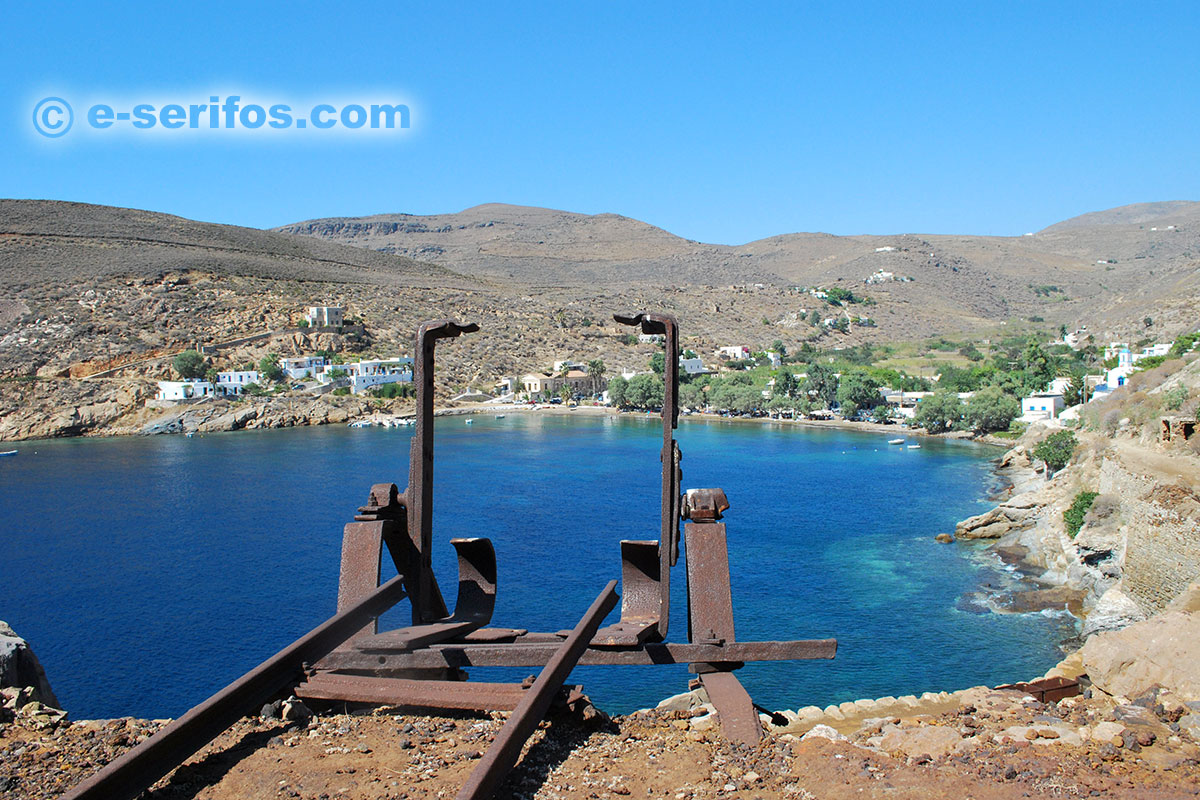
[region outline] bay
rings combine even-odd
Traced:
[[[4,585],[0,615],[32,643],[63,705],[77,718],[176,716],[333,613],[342,530],[375,482],[406,484],[410,430],[329,427],[195,436],[21,442],[19,456],[0,462],[0,576]],[[685,488],[725,488],[735,618],[739,639],[838,638],[836,660],[749,665],[738,673],[758,704],[774,709],[1031,679],[1052,666],[1074,625],[1064,616],[977,614],[960,608],[957,600],[991,578],[969,545],[936,543],[932,537],[984,508],[995,451],[964,441],[923,440],[919,450],[886,445],[886,437],[852,431],[684,420],[679,429]],[[494,541],[500,567],[495,625],[551,631],[571,627],[607,581],[620,576],[619,540],[658,536],[660,422],[654,417],[589,418],[515,413],[505,417],[441,418],[436,425],[434,566],[444,590],[450,595],[456,579],[451,537],[488,536]],[[573,673],[600,708],[625,713],[687,688],[685,667],[591,667]],[[686,639],[683,563],[674,573],[671,640]],[[476,670],[471,675],[482,680],[517,680],[533,670]],[[405,625],[407,605],[387,614],[383,626]]]

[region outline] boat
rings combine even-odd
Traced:
[[[920,449],[922,445],[916,444],[907,445],[908,449]]]
[[[495,419],[503,419],[505,418],[505,414],[497,414],[496,416],[495,414]]]
[[[9,451],[0,452],[0,457],[4,457],[15,456],[18,454],[19,450],[11,450]]]
[[[369,427],[373,424],[370,420],[359,420],[349,423],[348,427],[355,428],[362,428]]]
[[[905,443],[905,439],[901,438],[893,439],[888,441],[888,444],[895,445],[900,445]]]
[[[467,425],[473,424],[473,420],[472,419],[468,419],[465,421]]]

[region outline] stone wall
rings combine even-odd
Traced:
[[[1161,484],[1150,478],[1135,474],[1113,459],[1106,459],[1101,467],[1099,492],[1121,497],[1121,514],[1128,533],[1122,581],[1124,592],[1132,598],[1147,616],[1160,612],[1191,583],[1200,577],[1200,517],[1196,516],[1195,496],[1189,490]]]

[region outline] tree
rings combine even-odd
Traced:
[[[773,397],[782,398],[794,398],[797,394],[799,385],[793,373],[787,369],[783,369],[776,375],[775,382],[772,393]]]
[[[883,402],[880,392],[880,383],[865,373],[859,372],[852,372],[843,376],[839,384],[836,395],[838,401],[841,405],[843,416],[847,418],[852,417],[861,409],[871,409]]]
[[[966,403],[965,421],[972,430],[978,433],[1007,430],[1012,420],[1020,414],[1020,403],[1016,398],[1003,392],[999,387],[992,386],[979,390]]]
[[[705,396],[702,388],[698,385],[694,383],[680,384],[678,401],[681,408],[686,408],[699,409],[705,407]]]
[[[657,375],[664,375],[666,358],[664,353],[660,351],[657,351],[650,357],[649,364],[650,369]]]
[[[1146,316],[1143,321],[1145,327],[1148,328],[1153,325],[1153,320],[1151,316]]]
[[[886,424],[891,418],[892,410],[890,406],[885,403],[877,406],[872,410],[871,421],[880,424]]]
[[[786,348],[782,340],[778,339],[772,343],[771,349],[779,355],[781,359],[786,357],[787,353]]]
[[[1035,339],[1031,337],[1028,342],[1022,354],[1020,361],[1020,366],[1025,375],[1023,383],[1023,388],[1030,391],[1041,391],[1055,377],[1055,366],[1052,359]]]
[[[625,396],[625,404],[630,407],[646,409],[661,407],[664,401],[664,383],[658,376],[644,374],[635,376],[629,380]]]
[[[587,364],[587,368],[591,381],[593,394],[598,394],[603,383],[603,379],[606,369],[604,361],[600,359],[592,359]]]
[[[612,379],[608,382],[607,390],[609,395],[610,402],[613,406],[620,407],[624,407],[626,394],[628,386],[628,380],[619,376]]]
[[[172,364],[174,369],[185,379],[197,379],[204,376],[206,368],[203,356],[195,350],[185,350],[174,357]]]
[[[963,409],[962,404],[955,392],[943,389],[921,399],[917,406],[914,416],[914,421],[931,433],[941,433],[951,430],[961,421]]]
[[[1081,404],[1086,401],[1086,389],[1083,376],[1079,374],[1072,375],[1071,381],[1066,390],[1064,397],[1065,403],[1068,407]]]
[[[219,374],[215,367],[209,366],[205,372],[204,377],[208,382],[216,384],[219,379]]]
[[[261,359],[259,363],[259,371],[262,376],[268,380],[275,382],[281,381],[284,377],[284,373],[279,364],[279,356],[276,354],[268,354]]]
[[[1073,431],[1063,430],[1050,435],[1037,444],[1032,453],[1033,457],[1043,461],[1047,467],[1047,478],[1053,472],[1063,468],[1070,460],[1077,445],[1077,440]]]
[[[820,402],[827,408],[833,405],[837,398],[838,382],[838,376],[832,368],[819,364],[813,364],[808,368],[805,387],[810,395]]]

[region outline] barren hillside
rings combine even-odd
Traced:
[[[323,239],[424,259],[474,277],[540,286],[569,287],[688,286],[766,285],[775,287],[837,285],[868,294],[879,303],[872,315],[880,324],[882,339],[987,327],[1011,318],[1040,317],[1053,323],[1098,325],[1112,335],[1182,298],[1185,308],[1200,295],[1200,203],[1171,202],[1130,206],[1068,220],[1032,235],[1013,237],[910,234],[842,237],[818,233],[783,234],[737,246],[705,244],[681,238],[633,219],[610,214],[593,215],[496,204],[477,206],[455,214],[420,216],[408,214],[314,220],[277,228],[279,232]],[[1165,329],[1187,324],[1182,310],[1164,316]],[[879,271],[912,281],[864,282]]]

